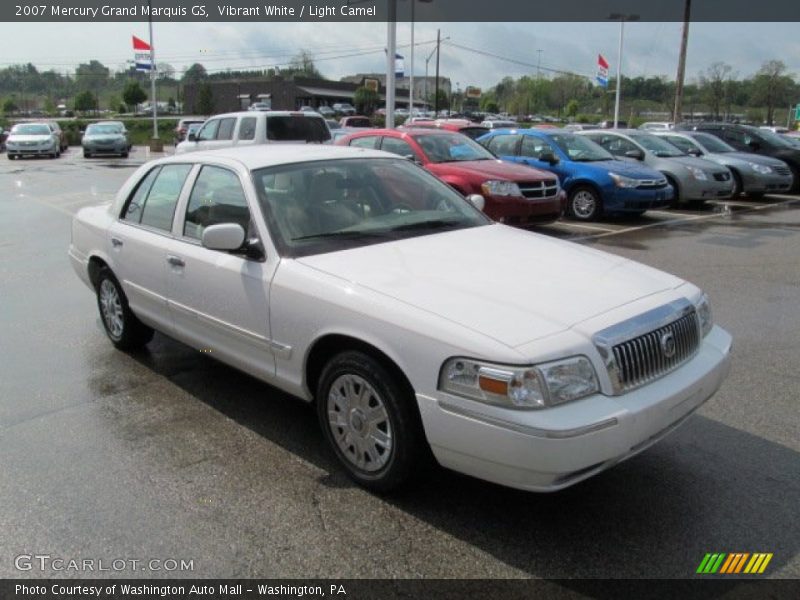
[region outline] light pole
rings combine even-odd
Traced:
[[[614,115],[614,129],[618,127],[620,103],[621,81],[621,73],[623,50],[624,24],[627,21],[638,21],[640,16],[636,14],[629,14],[611,13],[607,19],[620,21],[620,30],[618,56],[617,74]]]
[[[415,30],[415,7],[416,1],[424,3],[430,3],[434,0],[411,0],[411,45],[410,64],[409,87],[409,97],[410,101],[409,106],[409,118],[413,117],[414,101],[414,62],[415,40],[414,34]]]
[[[429,91],[428,88],[428,67],[429,63],[433,56],[437,51],[441,42],[448,40],[451,38],[448,36],[437,41],[437,46],[432,50],[428,56],[425,61],[426,66],[425,73],[425,83],[424,90],[425,100],[427,104]]]

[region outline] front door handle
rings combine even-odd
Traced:
[[[123,246],[123,241],[120,239],[115,237],[111,237],[111,243],[113,247],[117,248]]]
[[[180,267],[184,267],[185,263],[180,257],[172,255],[168,255],[167,257],[167,261],[170,265]]]

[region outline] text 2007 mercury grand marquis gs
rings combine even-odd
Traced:
[[[320,424],[333,452],[357,483],[385,491],[406,481],[429,448],[441,466],[527,491],[549,491],[567,487],[643,450],[680,424],[718,389],[728,371],[731,336],[714,324],[707,296],[692,283],[620,257],[492,222],[475,207],[481,197],[466,199],[411,162],[383,152],[353,148],[280,146],[192,153],[146,163],[125,183],[112,204],[82,209],[74,219],[69,256],[78,275],[95,292],[105,330],[116,347],[129,350],[148,343],[155,329],[198,349],[213,348],[213,356],[317,406]],[[406,200],[411,186],[420,201],[411,206]],[[389,182],[404,181],[402,195]]]

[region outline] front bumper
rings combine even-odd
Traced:
[[[538,199],[529,199],[524,197],[484,195],[485,201],[484,211],[491,219],[510,225],[524,226],[529,224],[553,222],[563,214],[564,204],[564,195],[560,193],[553,197]]]
[[[776,173],[762,174],[752,172],[747,174],[742,174],[742,185],[744,194],[759,193],[780,193],[787,192],[791,189],[793,181],[793,177],[790,172],[788,175],[781,175]]]
[[[680,197],[681,201],[692,201],[730,198],[732,194],[734,183],[732,178],[727,181],[717,181],[712,179],[704,180],[699,180],[692,178],[685,178],[681,184]]]
[[[615,188],[604,197],[604,210],[609,213],[624,212],[640,212],[644,210],[660,208],[669,206],[674,197],[674,189],[669,185],[659,188],[644,189],[638,188]]]
[[[122,154],[128,152],[128,145],[126,141],[121,141],[111,144],[86,143],[82,144],[84,153],[97,154]]]
[[[58,147],[54,144],[30,146],[11,143],[6,145],[7,153],[12,156],[37,155],[49,155],[58,151]]]
[[[717,391],[729,371],[731,336],[716,325],[704,340],[695,356],[675,371],[641,388],[619,396],[595,395],[578,401],[539,411],[515,411],[491,407],[438,391],[435,396],[417,395],[426,434],[434,455],[443,466],[469,475],[519,489],[544,492],[562,489],[594,475],[642,451],[672,431]]]

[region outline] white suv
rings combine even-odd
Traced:
[[[208,150],[238,146],[277,143],[325,143],[331,139],[330,131],[323,117],[316,113],[292,111],[266,111],[262,112],[244,111],[217,115],[208,119],[198,132],[176,146],[176,154],[202,150]]]

